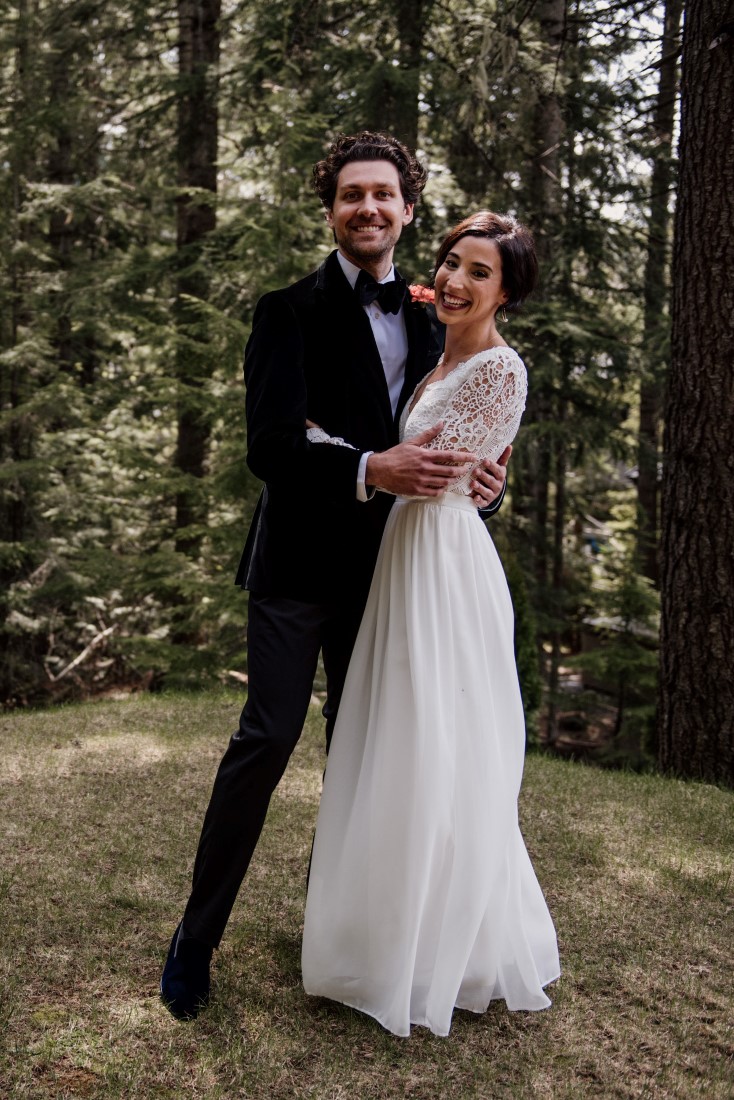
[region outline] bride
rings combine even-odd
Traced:
[[[327,997],[368,1013],[395,1035],[409,1035],[411,1023],[447,1036],[455,1007],[483,1013],[492,999],[503,998],[509,1009],[534,1010],[550,1006],[543,988],[560,975],[555,930],[519,829],[517,809],[525,746],[524,720],[513,650],[513,609],[503,569],[492,541],[470,497],[471,472],[457,479],[440,498],[397,498],[389,516],[365,612],[351,660],[327,764],[313,850],[303,936],[302,969],[306,993]],[[497,310],[517,309],[536,283],[537,266],[531,234],[512,218],[481,211],[449,231],[438,252],[434,277],[436,314],[446,328],[445,351],[435,370],[418,386],[401,419],[401,440],[408,440],[440,421],[444,425],[431,447],[460,449],[495,460],[515,437],[525,404],[527,381],[523,362],[498,334]]]

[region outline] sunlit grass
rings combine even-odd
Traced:
[[[179,1024],[161,1007],[157,990],[163,958],[187,893],[190,870],[214,771],[239,712],[241,698],[219,695],[140,698],[0,717],[0,779],[3,837],[0,878],[0,1035],[0,1097],[50,1098],[313,1098],[358,1100],[459,1098],[692,1097],[728,1100],[734,1095],[734,1000],[732,991],[734,794],[711,787],[599,770],[538,756],[528,758],[521,805],[522,829],[559,931],[563,976],[551,992],[553,1008],[540,1014],[511,1014],[497,1004],[482,1018],[458,1012],[448,1040],[416,1028],[410,1039],[396,1039],[355,1011],[304,996],[300,981],[300,939],[307,867],[323,767],[321,718],[313,707],[304,736],[272,804],[265,831],[215,964],[213,1004],[195,1023]]]

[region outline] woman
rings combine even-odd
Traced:
[[[504,998],[509,1009],[541,1009],[551,1004],[542,989],[560,974],[554,928],[520,834],[516,812],[525,747],[524,721],[513,651],[513,609],[502,566],[469,494],[470,473],[439,498],[398,498],[388,520],[362,624],[352,656],[327,765],[313,851],[305,918],[302,961],[305,992],[334,999],[370,1014],[395,1035],[408,1035],[412,1024],[428,1026],[436,1035],[448,1035],[454,1007],[483,1012],[493,998]],[[525,403],[527,374],[520,358],[502,339],[495,324],[498,309],[516,309],[535,285],[537,266],[531,234],[512,219],[483,211],[464,220],[447,235],[437,255],[434,308],[446,328],[445,352],[435,369],[418,387],[401,418],[401,438],[409,439],[441,420],[444,427],[431,446],[464,450],[495,460],[515,436]]]

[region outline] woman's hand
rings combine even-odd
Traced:
[[[435,426],[422,432],[411,439],[383,452],[375,452],[368,457],[366,466],[365,483],[397,495],[420,496],[438,496],[445,492],[451,483],[459,479],[477,464],[477,456],[468,451],[443,449],[435,450],[424,447],[440,434],[444,425],[440,420]]]
[[[485,508],[492,504],[500,494],[505,483],[507,463],[513,449],[509,445],[496,461],[485,460],[475,468],[473,479],[470,486],[472,494],[472,500],[480,509]]]

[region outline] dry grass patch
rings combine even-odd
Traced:
[[[563,971],[545,1014],[511,1014],[497,1004],[482,1018],[459,1012],[448,1040],[417,1029],[408,1040],[388,1036],[374,1021],[346,1008],[304,997],[300,980],[300,941],[306,873],[323,765],[321,720],[316,708],[272,806],[260,846],[214,967],[214,1003],[197,1022],[181,1025],[160,1006],[157,990],[163,958],[186,896],[196,842],[215,769],[242,703],[234,693],[188,697],[149,697],[0,717],[0,780],[3,838],[0,862],[0,1095],[4,1098],[158,1098],[372,1100],[391,1098],[664,1098],[732,1100],[734,1064],[731,964],[734,795],[713,787],[607,772],[537,756],[528,759],[521,808],[523,832],[558,927]]]

